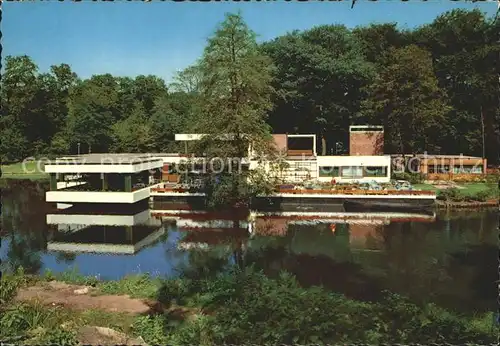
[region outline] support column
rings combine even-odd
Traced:
[[[107,174],[102,173],[101,175],[102,185],[102,191],[107,191],[108,189],[108,178]]]
[[[133,245],[133,233],[132,226],[125,226],[126,237],[126,241]]]
[[[131,174],[126,174],[125,177],[125,192],[132,192],[132,178]]]
[[[56,173],[50,173],[50,190],[52,191],[56,191],[57,189],[57,177]]]

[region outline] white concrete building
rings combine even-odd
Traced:
[[[50,175],[50,190],[46,194],[46,201],[58,203],[124,203],[131,204],[149,198],[149,185],[155,181],[160,179],[163,160],[150,154],[85,154],[87,155],[69,156],[63,157],[47,163],[43,169]]]
[[[280,163],[276,162],[274,168],[272,162],[258,162],[249,148],[249,156],[244,162],[249,164],[249,170],[261,168],[270,173],[272,171],[280,176],[285,182],[294,183],[302,182],[306,180],[316,180],[322,182],[330,182],[334,180],[339,183],[362,182],[375,181],[381,183],[389,182],[391,174],[391,159],[390,155],[356,156],[318,156],[316,150],[316,134],[274,134],[273,138],[280,157]],[[176,140],[186,142],[200,140],[205,134],[176,134]],[[180,156],[176,157],[171,155],[162,157],[165,164],[177,164],[183,160]],[[276,166],[283,166],[277,170]]]
[[[376,181],[380,183],[385,183],[390,181],[391,173],[391,159],[390,155],[383,155],[379,156],[317,156],[317,180],[324,182],[329,182],[333,179],[337,182],[350,182],[354,181],[363,182]]]

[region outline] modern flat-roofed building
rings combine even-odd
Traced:
[[[163,160],[150,154],[87,154],[83,155],[61,157],[45,164],[44,171],[50,175],[50,191],[46,192],[46,201],[57,203],[121,203],[132,204],[149,198],[150,185],[161,178],[161,170],[163,166]]]
[[[317,155],[316,134],[273,134],[273,141],[280,161],[283,165],[279,172],[280,177],[286,182],[295,183],[310,180],[317,180],[323,182],[351,182],[356,181],[361,182],[366,181],[389,182],[391,174],[391,157],[383,154],[380,150],[370,151],[371,154],[348,156],[325,156]],[[260,162],[249,147],[249,153],[246,161],[250,170],[262,167],[266,170],[271,170],[271,162]],[[355,137],[361,133],[366,137],[368,132],[373,132],[378,143],[381,135],[383,145],[383,127],[360,127],[366,131],[356,132]],[[186,142],[199,140],[207,135],[199,134],[176,134],[176,140]],[[230,136],[223,136],[230,141]],[[179,160],[172,160],[174,165]]]
[[[472,179],[475,177],[480,177],[484,174],[486,174],[487,160],[479,157],[460,155],[442,155],[420,154],[396,154],[392,156],[392,165],[396,172],[400,172],[409,171],[413,173],[421,173],[429,180],[435,180]]]

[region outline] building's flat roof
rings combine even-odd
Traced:
[[[413,157],[421,158],[438,159],[476,159],[480,160],[483,158],[473,156],[463,155],[457,154],[459,155],[443,155],[423,154],[418,154],[412,155],[414,154],[403,154],[405,155],[399,154],[391,154],[391,157],[400,157],[402,156],[410,158]]]
[[[349,126],[349,131],[352,132],[382,132],[384,131],[384,127],[380,125],[351,125],[353,126]]]
[[[310,137],[316,137],[316,135],[314,134],[286,134],[287,137],[293,138]]]
[[[160,160],[162,159],[158,156],[167,155],[171,154],[144,154],[110,153],[96,153],[94,154],[70,155],[61,157],[46,163],[46,165],[75,164],[80,165],[90,164],[91,165],[112,165],[135,164]]]
[[[44,171],[48,173],[135,173],[163,167],[163,161],[162,157],[150,154],[133,154],[97,153],[95,154],[89,154],[70,156],[64,156],[48,162],[44,166]]]

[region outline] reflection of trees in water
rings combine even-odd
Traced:
[[[64,252],[58,252],[55,254],[55,258],[58,263],[62,263],[69,264],[73,263],[75,260],[77,255],[76,253]]]
[[[40,251],[46,248],[47,238],[45,215],[46,215],[47,205],[44,200],[44,184],[37,182],[8,180],[2,190],[2,229],[7,234],[4,238],[8,242],[7,260],[5,264],[10,270],[22,265],[27,273],[36,273],[41,268]]]
[[[496,217],[494,213],[481,212],[474,217],[460,218],[440,218],[434,223],[394,223],[365,230],[357,229],[358,234],[347,225],[337,225],[334,233],[327,225],[289,225],[287,233],[280,237],[268,237],[256,236],[248,242],[240,263],[246,265],[253,264],[262,269],[269,275],[275,275],[282,269],[295,274],[302,285],[321,285],[355,298],[366,299],[377,299],[384,288],[407,295],[420,302],[435,302],[449,308],[466,310],[490,310],[495,298],[494,283],[496,276]]]
[[[384,234],[385,250],[380,254],[383,258],[385,277],[388,287],[398,292],[402,292],[422,301],[438,301],[451,307],[470,309],[476,307],[480,309],[487,309],[489,304],[495,300],[495,295],[478,295],[471,291],[471,287],[492,287],[496,276],[495,269],[496,257],[489,251],[478,252],[474,250],[479,244],[482,249],[495,249],[495,236],[496,219],[491,213],[484,213],[478,218],[456,219],[438,219],[435,223],[429,224],[412,223],[392,224],[386,227]],[[456,258],[469,257],[470,252],[476,252],[475,257],[466,266],[465,262],[460,263]],[[362,264],[367,270],[380,269],[379,265],[375,266],[373,262],[366,262]],[[488,267],[485,263],[491,263]],[[480,272],[484,273],[478,276]]]

